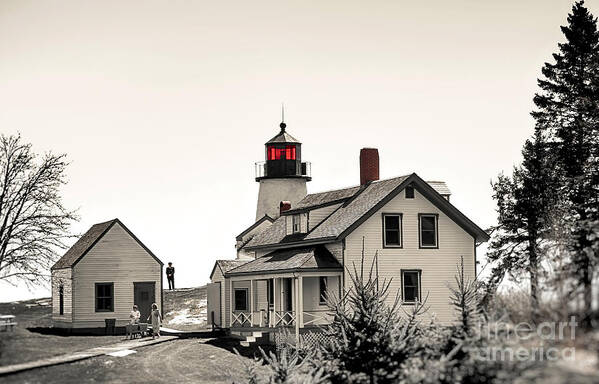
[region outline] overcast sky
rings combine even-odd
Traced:
[[[507,0],[499,1],[227,1],[47,1],[4,0],[0,2],[0,131],[5,134],[19,133],[39,152],[67,153],[71,163],[63,195],[66,206],[79,209],[81,220],[72,230],[80,234],[96,223],[119,217],[162,261],[175,263],[178,287],[206,284],[215,260],[235,258],[234,236],[253,223],[259,186],[254,180],[254,162],[264,160],[264,142],[278,132],[281,102],[285,102],[288,131],[302,142],[302,159],[312,162],[313,181],[308,184],[309,193],[359,184],[358,149],[367,146],[379,148],[382,179],[415,172],[425,179],[446,181],[453,192],[452,203],[483,228],[495,223],[495,210],[489,181],[519,161],[521,146],[534,127],[529,114],[541,67],[556,49],[572,2]],[[44,289],[32,292],[0,283],[0,302],[50,294]],[[588,3],[593,14],[599,14],[598,3]]]

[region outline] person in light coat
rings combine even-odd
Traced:
[[[155,337],[160,337],[160,329],[162,318],[162,316],[158,308],[156,303],[153,303],[150,315],[146,321],[151,322],[152,326],[152,339],[155,339]]]

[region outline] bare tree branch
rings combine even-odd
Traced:
[[[60,189],[66,182],[65,171],[68,164],[64,154],[56,155],[49,153],[39,156],[32,152],[31,144],[23,143],[20,135],[12,136],[0,135],[0,280],[14,284],[20,281],[32,286],[48,281],[50,268],[58,257],[58,252],[66,248],[65,240],[70,237],[68,230],[72,222],[77,219],[75,212],[66,209],[62,203]]]

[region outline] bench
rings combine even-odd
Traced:
[[[11,331],[12,331],[15,325],[16,327],[17,323],[15,320],[15,316],[13,315],[0,315],[0,331],[8,331],[9,327]]]
[[[141,339],[142,338],[148,333],[148,324],[146,323],[140,323],[136,324],[127,324],[126,327],[126,334],[132,339],[137,337],[138,335]]]

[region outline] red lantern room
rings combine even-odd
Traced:
[[[301,163],[301,143],[296,139],[286,132],[286,125],[283,121],[280,125],[280,132],[265,144],[266,149],[265,162],[256,163],[256,181],[271,178],[304,178],[308,181],[311,180],[310,173],[310,163],[305,162]]]

